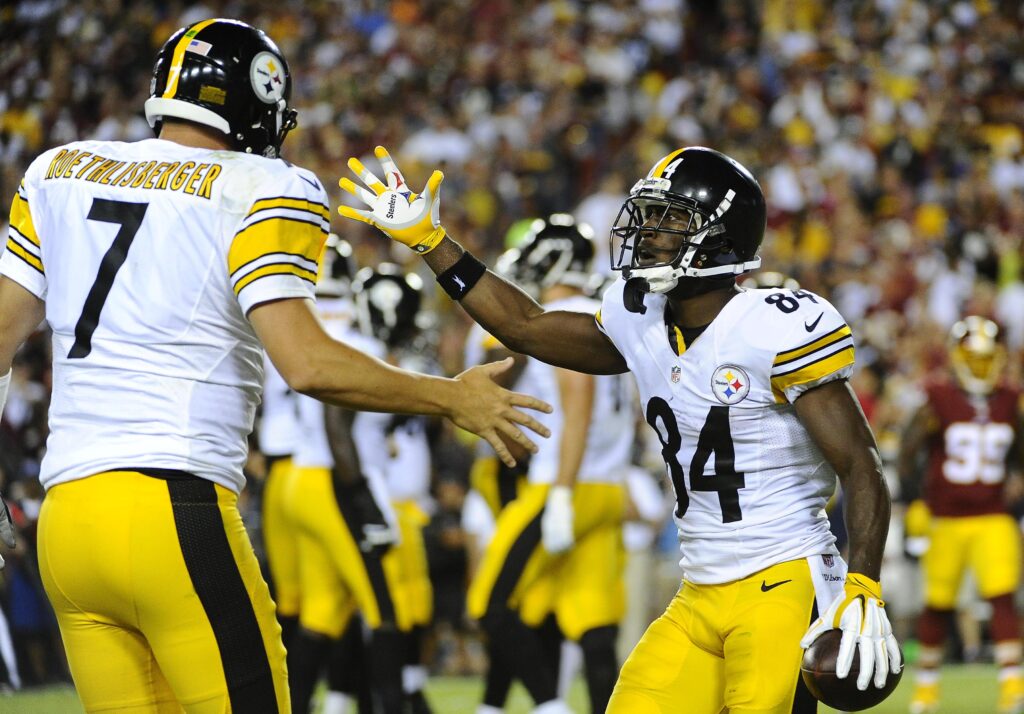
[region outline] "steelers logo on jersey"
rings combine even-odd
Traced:
[[[745,370],[733,365],[722,365],[715,370],[712,377],[711,384],[712,390],[719,401],[727,405],[734,405],[746,398],[749,393],[750,385],[750,380]]]
[[[250,69],[250,77],[254,91],[261,100],[269,104],[274,104],[284,97],[287,79],[283,71],[283,64],[279,58],[272,53],[263,51],[259,53],[253,58]]]

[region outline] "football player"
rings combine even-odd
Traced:
[[[355,416],[353,427],[355,441],[361,462],[380,471],[399,531],[399,541],[385,558],[385,567],[398,570],[392,594],[409,614],[409,626],[403,629],[404,653],[402,683],[407,709],[411,714],[427,714],[430,709],[423,693],[427,675],[422,659],[423,634],[433,617],[433,594],[422,531],[430,519],[423,507],[428,504],[433,466],[428,432],[429,422],[425,417],[364,412]],[[385,360],[391,364],[417,367],[424,372],[432,371],[428,356],[423,353],[420,325],[423,284],[416,274],[404,274],[396,264],[382,263],[373,269],[365,268],[359,272],[353,285],[355,309],[360,332],[372,336],[385,346]]]
[[[515,408],[542,404],[497,388],[487,377],[501,367],[476,369],[450,381],[399,370],[327,336],[310,307],[318,261],[330,221],[325,192],[315,175],[279,158],[282,143],[297,121],[289,102],[292,79],[281,51],[263,32],[241,22],[209,18],[175,32],[158,53],[145,112],[158,137],[133,143],[85,141],[49,149],[32,162],[12,202],[7,248],[0,260],[0,375],[8,374],[15,351],[44,318],[53,332],[54,376],[47,449],[40,475],[47,492],[38,523],[40,571],[59,623],[75,685],[86,710],[278,712],[289,710],[284,648],[271,599],[235,503],[244,482],[242,467],[263,379],[263,347],[291,389],[352,408],[442,414],[489,439],[504,458],[508,453],[497,433],[528,445],[517,424],[545,428]]]
[[[282,629],[282,640],[287,648],[297,625],[300,599],[297,548],[294,532],[287,523],[283,496],[292,473],[292,453],[299,437],[298,411],[294,393],[266,355],[264,361],[264,379],[258,435],[258,446],[265,459],[267,471],[263,487],[261,505],[261,531],[269,575],[269,584],[276,607],[277,617]]]
[[[519,385],[532,388],[556,406],[547,422],[554,436],[529,461],[527,480],[514,501],[503,510],[468,594],[468,610],[503,647],[509,639],[491,622],[502,609],[511,604],[532,631],[522,631],[512,653],[519,656],[514,666],[538,704],[556,699],[557,675],[542,679],[546,660],[538,653],[558,649],[535,634],[533,647],[521,640],[539,632],[547,614],[553,611],[558,629],[582,648],[592,711],[605,711],[618,668],[614,650],[618,622],[624,614],[624,554],[621,531],[625,507],[624,479],[633,447],[633,396],[622,377],[609,375],[597,377],[563,369],[520,356],[524,363]],[[546,307],[594,314],[600,304],[582,294],[590,279],[595,252],[592,229],[564,213],[533,221],[525,239],[516,250],[517,276]],[[537,596],[535,588],[548,588],[547,600]]]
[[[339,184],[370,207],[366,210],[341,205],[342,215],[369,223],[424,256],[443,289],[508,348],[562,368],[594,374],[634,373],[645,417],[658,436],[677,499],[675,515],[681,541],[683,584],[665,613],[651,625],[622,668],[607,711],[636,713],[685,711],[693,713],[814,711],[816,706],[798,679],[801,650],[828,628],[843,630],[836,672],[844,679],[859,657],[858,688],[882,687],[902,663],[885,611],[879,574],[891,507],[874,438],[848,382],[855,358],[850,328],[827,300],[807,291],[738,289],[735,276],[756,268],[767,216],[762,189],[747,169],[721,153],[702,147],[681,148],[659,160],[631,190],[612,232],[615,266],[626,278],[607,290],[596,318],[571,310],[548,310],[487,269],[446,234],[439,217],[440,172],[434,172],[421,193],[413,194],[383,146],[375,151],[389,179],[385,185],[355,158],[348,163],[365,187],[345,178]],[[851,533],[849,570],[837,553],[823,508],[839,477],[847,494],[846,517]]]
[[[948,624],[951,619],[965,569],[972,569],[981,596],[992,605],[991,628],[1000,687],[998,710],[1001,714],[1016,714],[1024,710],[1024,677],[1021,670],[1022,645],[1013,596],[1020,584],[1021,536],[1004,500],[1008,458],[1024,464],[1024,442],[1021,437],[1021,392],[1000,381],[1007,356],[996,323],[980,316],[968,316],[954,325],[948,338],[952,377],[934,381],[925,386],[926,401],[911,418],[902,438],[898,462],[903,498],[907,503],[907,537],[927,538],[929,544],[922,560],[925,583],[925,607],[917,626],[921,646],[910,712],[928,714],[939,709],[939,675]]]
[[[288,662],[293,712],[308,712],[320,671],[357,610],[371,632],[368,649],[368,665],[375,711],[389,713],[402,711],[403,634],[412,628],[410,604],[397,596],[401,574],[394,546],[399,537],[398,522],[387,497],[384,471],[379,459],[364,460],[367,450],[358,448],[355,425],[358,414],[302,395],[298,399],[302,438],[292,458],[296,472],[285,495],[288,523],[297,532],[301,598],[298,632],[291,642]],[[386,344],[362,333],[356,325],[353,300],[320,285],[317,307],[324,328],[335,338],[382,359],[386,358]]]

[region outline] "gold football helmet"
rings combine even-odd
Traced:
[[[1006,350],[1002,343],[998,325],[991,320],[980,316],[972,315],[964,318],[953,326],[949,335],[949,344],[950,358],[954,373],[961,387],[970,394],[986,395],[992,392],[1001,375],[1007,359]]]

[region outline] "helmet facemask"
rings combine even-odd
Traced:
[[[719,278],[743,273],[760,267],[760,258],[756,256],[744,262],[734,255],[725,226],[719,219],[729,208],[734,192],[729,190],[720,205],[712,212],[705,210],[696,200],[669,192],[670,184],[666,179],[649,178],[639,181],[621,208],[612,230],[612,269],[622,271],[626,280],[638,279],[645,284],[645,292],[666,293],[674,289],[682,278]]]

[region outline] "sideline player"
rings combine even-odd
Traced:
[[[271,590],[276,607],[277,618],[282,628],[282,640],[287,649],[298,620],[299,604],[299,585],[297,543],[292,530],[286,522],[283,494],[292,475],[292,454],[300,436],[295,395],[268,357],[264,361],[264,380],[258,434],[258,445],[266,463],[266,475],[262,490],[261,509],[261,531]]]
[[[392,595],[409,617],[402,630],[403,649],[402,684],[406,709],[411,714],[429,714],[430,709],[423,692],[428,673],[422,662],[424,633],[433,618],[433,592],[422,531],[430,519],[424,507],[429,505],[433,465],[428,431],[431,426],[425,417],[364,412],[356,415],[353,424],[354,439],[362,463],[377,469],[383,474],[385,489],[395,516],[400,538],[386,556],[385,567],[395,574]],[[430,373],[433,366],[422,348],[425,341],[420,325],[423,282],[414,274],[404,274],[396,264],[383,263],[359,271],[353,284],[353,298],[360,331],[378,340],[385,348],[384,358],[388,363]]]
[[[367,650],[374,713],[396,714],[402,710],[403,633],[411,628],[407,608],[395,597],[398,585],[397,557],[392,547],[398,538],[397,521],[387,501],[384,473],[378,464],[365,461],[356,443],[354,412],[304,396],[297,397],[302,437],[293,455],[294,473],[284,496],[288,523],[297,535],[300,582],[299,627],[290,644],[288,667],[293,712],[308,712],[319,674],[357,609],[371,633]],[[354,324],[353,304],[347,295],[336,295],[318,285],[317,311],[324,328],[332,337],[381,359],[387,355],[382,342],[360,333]]]
[[[968,316],[954,325],[948,338],[952,377],[926,384],[926,401],[912,417],[903,435],[898,462],[903,501],[908,502],[908,536],[928,538],[929,546],[922,559],[925,584],[925,607],[917,626],[921,646],[910,709],[913,714],[928,714],[939,710],[939,673],[947,632],[965,569],[972,569],[981,596],[992,605],[991,629],[999,675],[999,714],[1018,714],[1024,710],[1024,677],[1021,670],[1022,646],[1014,595],[1020,583],[1021,542],[1016,523],[1007,510],[1005,495],[1008,458],[1024,465],[1024,446],[1020,392],[1000,381],[1007,358],[996,323],[979,316]]]
[[[555,367],[519,355],[525,364],[518,384],[529,385],[556,407],[546,421],[553,435],[530,460],[526,480],[515,499],[501,513],[482,562],[470,586],[467,604],[469,615],[481,621],[490,638],[509,648],[516,659],[513,667],[539,705],[557,698],[558,671],[547,671],[541,627],[549,613],[553,613],[559,630],[570,640],[579,642],[584,656],[584,670],[593,711],[605,711],[618,670],[615,648],[618,624],[625,612],[623,572],[625,557],[621,536],[626,496],[623,482],[633,447],[634,397],[621,376],[593,376]],[[592,231],[565,213],[535,220],[523,242],[516,249],[517,276],[534,290],[546,308],[593,314],[600,304],[582,293],[590,280],[595,251]],[[505,621],[490,622],[511,604],[527,627],[515,639],[502,631]],[[539,587],[548,591],[546,601],[531,591]]]
[[[354,158],[348,163],[367,188],[342,178],[341,187],[364,201],[371,210],[340,206],[342,215],[372,224],[424,256],[445,291],[507,347],[560,367],[595,374],[634,373],[647,421],[657,433],[676,496],[684,581],[665,614],[652,624],[623,667],[608,712],[677,712],[682,701],[690,713],[815,711],[816,705],[798,680],[801,649],[827,628],[843,629],[838,671],[845,678],[855,656],[861,659],[857,687],[882,686],[901,665],[878,582],[890,504],[873,435],[847,382],[855,357],[849,328],[828,301],[807,291],[746,291],[736,288],[735,276],[756,267],[767,215],[762,191],[749,172],[735,161],[703,146],[680,149],[663,158],[631,189],[614,228],[616,266],[626,277],[606,291],[597,319],[572,311],[547,311],[514,286],[489,271],[447,235],[440,225],[438,191],[443,175],[434,171],[422,193],[413,195],[385,149],[376,149],[389,181],[386,186]],[[848,496],[846,518],[851,534],[849,573],[837,551],[823,509],[838,476]],[[808,630],[815,608],[823,614]]]
[[[44,318],[53,332],[53,394],[41,480],[47,491],[38,525],[41,578],[54,607],[78,692],[87,711],[107,710],[276,712],[289,710],[283,648],[273,604],[236,507],[246,450],[262,382],[263,346],[292,389],[351,408],[442,415],[489,439],[503,457],[509,456],[497,433],[528,444],[516,423],[546,431],[515,406],[542,407],[540,401],[500,390],[487,378],[502,366],[476,368],[450,381],[399,370],[328,338],[310,310],[318,259],[329,226],[325,190],[313,174],[277,158],[283,141],[295,122],[288,65],[267,35],[241,22],[211,18],[174,32],[157,56],[146,114],[160,138],[131,143],[84,141],[47,150],[31,164],[12,202],[9,239],[0,262],[0,375],[8,375],[15,351]]]

